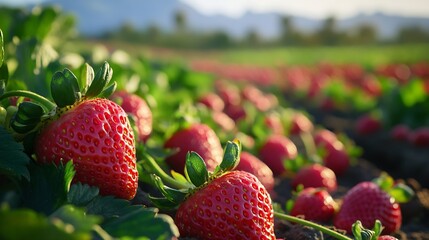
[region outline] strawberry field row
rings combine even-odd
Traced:
[[[0,51],[0,202],[0,239],[174,239],[183,238],[212,239],[264,239],[291,238],[290,222],[309,227],[320,234],[338,239],[393,239],[403,233],[410,222],[424,223],[426,216],[411,221],[401,209],[408,201],[415,201],[422,191],[373,168],[370,174],[361,178],[351,177],[354,171],[366,172],[365,166],[373,166],[360,158],[366,151],[355,144],[349,136],[359,133],[374,134],[384,126],[388,128],[400,123],[409,123],[412,130],[425,125],[421,114],[427,100],[424,80],[413,78],[427,76],[425,65],[406,66],[410,73],[404,81],[380,70],[372,72],[379,74],[369,76],[358,66],[316,66],[312,69],[293,67],[274,69],[258,69],[219,65],[211,66],[191,65],[192,69],[176,63],[150,60],[142,56],[134,57],[121,50],[103,51],[98,48],[85,52],[66,52],[61,48],[72,32],[72,21],[56,9],[47,7],[29,12],[23,10],[5,11],[1,22]],[[373,118],[357,132],[338,132],[336,126],[329,128],[303,107],[311,106],[344,114],[358,112],[358,116],[371,112]],[[378,104],[382,98],[403,104],[401,110],[417,115],[406,118],[388,105]],[[387,79],[378,82],[380,74]],[[350,101],[360,95],[360,100]]]

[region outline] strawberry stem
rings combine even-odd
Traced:
[[[300,140],[301,140],[304,145],[305,151],[307,158],[307,159],[311,159],[313,162],[315,159],[316,154],[317,156],[317,150],[314,142],[313,137],[310,132],[301,132],[299,135]]]
[[[170,176],[156,163],[154,158],[147,154],[143,154],[144,161],[145,165],[149,167],[149,172],[153,173],[161,178],[163,182],[170,186],[171,187],[181,189],[186,189],[190,187],[189,185],[178,181]]]
[[[49,112],[50,111],[56,107],[56,105],[52,102],[46,98],[40,95],[30,91],[22,90],[16,90],[12,91],[9,91],[0,96],[0,101],[9,97],[20,96],[29,98],[42,105],[40,106],[45,110]]]
[[[354,240],[340,233],[323,226],[310,221],[282,213],[274,212],[274,216],[277,218],[288,221],[296,223],[313,228],[333,237],[340,240]]]

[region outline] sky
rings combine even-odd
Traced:
[[[298,0],[232,0],[226,1],[212,0],[180,0],[187,3],[204,14],[224,14],[234,17],[238,17],[247,11],[259,12],[272,11],[317,18],[324,18],[328,16],[335,16],[338,18],[350,17],[359,13],[373,13],[379,11],[386,13],[391,13],[396,15],[409,16],[429,17],[429,0]],[[45,0],[0,0],[0,3],[5,3],[13,5],[19,5],[29,3],[40,3]]]

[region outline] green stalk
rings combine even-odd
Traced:
[[[301,225],[307,226],[313,228],[333,237],[340,240],[354,240],[342,234],[332,230],[328,228],[310,221],[309,221],[289,215],[276,212],[274,212],[274,216],[277,218],[291,222],[297,223]]]
[[[312,136],[310,132],[303,132],[299,134],[299,138],[300,138],[304,145],[305,150],[307,157],[313,159],[313,157],[317,154],[317,150]]]
[[[181,189],[188,189],[190,186],[187,184],[178,181],[167,174],[155,161],[151,156],[147,154],[143,154],[144,158],[144,161],[150,169],[152,173],[153,173],[160,177],[164,183],[165,183],[171,187]]]
[[[40,95],[30,91],[22,90],[16,90],[14,91],[9,91],[0,96],[0,101],[9,97],[20,96],[29,98],[35,101],[40,104],[41,104],[41,107],[48,112],[57,107],[56,104],[55,104],[48,99]]]

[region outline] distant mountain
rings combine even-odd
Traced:
[[[187,26],[192,29],[206,31],[222,30],[236,37],[242,37],[250,30],[255,30],[262,36],[266,38],[272,38],[278,36],[280,29],[280,18],[282,14],[273,12],[269,13],[260,13],[248,12],[238,18],[234,18],[223,15],[205,15],[199,12],[190,6],[178,0],[89,0],[48,0],[47,4],[55,4],[60,6],[64,11],[73,13],[77,16],[78,22],[78,28],[81,33],[85,35],[98,35],[112,29],[117,28],[126,22],[133,24],[137,28],[144,28],[152,24],[167,31],[171,31],[174,27],[174,14],[179,10],[185,13],[186,17]],[[338,19],[337,25],[341,29],[349,29],[363,23],[369,23],[374,25],[377,29],[380,37],[385,38],[393,37],[399,28],[406,26],[419,26],[425,29],[429,30],[429,18],[407,17],[388,15],[381,13],[376,13],[372,14],[359,14],[353,17],[345,19]],[[320,27],[323,21],[294,15],[289,15],[292,19],[294,26],[302,31],[312,31]]]

